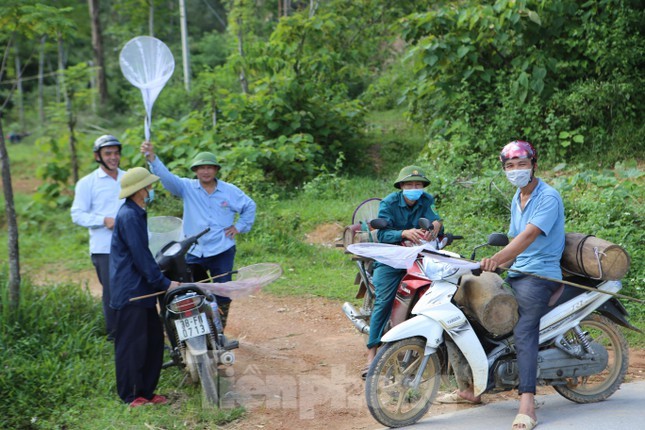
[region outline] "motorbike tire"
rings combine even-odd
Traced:
[[[182,353],[182,361],[185,365],[186,371],[190,377],[190,380],[195,384],[199,382],[199,375],[197,369],[197,364],[195,363],[195,359],[191,353],[185,348]]]
[[[210,351],[197,358],[197,370],[202,390],[204,403],[208,405],[218,405],[219,400],[218,383],[219,377],[217,369],[217,365],[212,352]]]
[[[562,396],[576,403],[592,403],[604,400],[611,396],[620,386],[623,381],[628,368],[629,360],[629,353],[627,341],[618,327],[606,317],[596,314],[592,314],[582,320],[580,326],[583,332],[587,333],[590,341],[599,343],[605,347],[609,354],[609,361],[607,366],[601,373],[590,376],[575,378],[567,378],[567,385],[554,385],[554,389]],[[569,340],[577,340],[574,333],[570,331],[564,335]]]
[[[384,344],[377,354],[370,368],[366,378],[366,398],[369,411],[378,422],[389,427],[400,427],[410,425],[416,422],[426,414],[437,394],[441,381],[441,364],[436,353],[431,355],[425,368],[418,388],[413,390],[410,385],[416,376],[424,355],[426,340],[421,337],[413,337],[390,343]]]

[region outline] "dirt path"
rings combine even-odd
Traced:
[[[226,379],[233,390],[226,400],[227,405],[244,405],[249,412],[245,418],[225,427],[226,429],[299,430],[350,430],[383,428],[369,415],[364,398],[364,384],[359,375],[365,356],[365,339],[355,331],[341,311],[341,303],[317,297],[276,297],[263,292],[251,297],[235,301],[231,308],[227,334],[240,340],[240,348],[235,351],[236,363],[226,370]],[[630,365],[627,381],[645,379],[645,350],[632,350],[630,356]],[[75,280],[87,285],[94,294],[100,295],[100,287],[92,270],[73,274]],[[428,416],[436,415],[473,406],[453,405],[433,405]],[[511,392],[494,395],[484,395],[484,403],[517,398]],[[538,394],[547,394],[552,392],[550,387],[539,387]]]

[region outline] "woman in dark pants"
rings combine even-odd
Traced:
[[[159,380],[163,358],[164,338],[162,325],[156,307],[157,299],[153,297],[133,301],[129,299],[175,288],[179,284],[166,278],[162,273],[148,247],[147,214],[145,208],[153,197],[152,183],[160,179],[141,167],[136,167],[126,172],[121,182],[121,192],[119,198],[127,198],[117,213],[112,239],[110,257],[110,273],[111,307],[116,310],[115,355],[117,389],[120,399],[134,407],[149,403],[160,404],[167,402],[166,397],[154,394]]]

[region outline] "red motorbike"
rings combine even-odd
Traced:
[[[408,269],[399,285],[392,307],[390,318],[385,327],[384,333],[393,327],[410,318],[412,309],[419,299],[428,289],[433,282],[423,272],[422,260],[419,256],[413,266]],[[352,255],[352,259],[359,269],[354,282],[358,287],[358,291],[355,297],[362,300],[362,304],[358,310],[350,302],[345,302],[342,307],[343,312],[360,333],[369,334],[370,318],[372,313],[375,297],[375,288],[372,280],[374,264],[373,259]],[[385,220],[377,219],[379,199],[375,198],[364,201],[355,211],[352,219],[353,224],[346,228],[344,235],[344,246],[357,242],[376,242],[377,230],[386,227]],[[438,235],[435,245],[436,249],[443,249],[454,241],[463,237],[447,233]],[[420,218],[418,227],[427,230],[432,230],[432,224],[426,218]],[[412,246],[412,242],[405,241],[400,245],[407,246]]]

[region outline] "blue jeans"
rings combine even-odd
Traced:
[[[513,331],[514,335],[519,371],[519,384],[518,389],[519,393],[536,393],[537,367],[537,360],[539,341],[539,326],[541,317],[550,310],[548,303],[553,293],[562,285],[557,282],[543,280],[527,275],[515,277],[508,277],[506,280],[514,290],[519,309],[519,319]]]
[[[374,271],[373,280],[375,291],[375,299],[370,320],[370,329],[367,348],[377,347],[380,343],[381,337],[386,324],[390,316],[393,304],[399,284],[406,272],[405,270],[395,269],[389,266],[378,263],[376,263]]]

